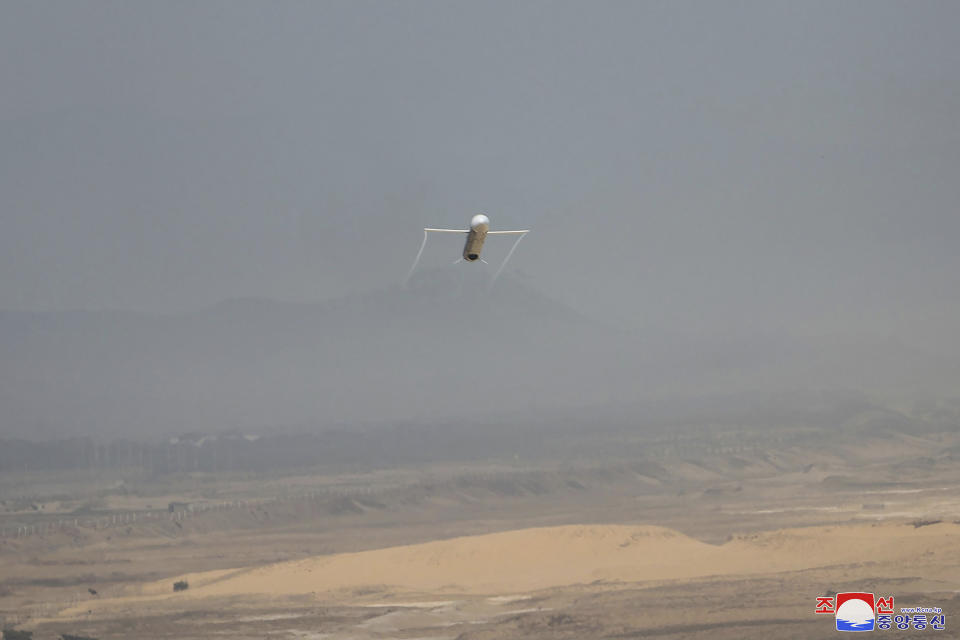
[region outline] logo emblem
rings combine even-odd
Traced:
[[[874,594],[859,592],[836,593],[836,630],[841,631],[873,631],[875,623],[875,611]]]

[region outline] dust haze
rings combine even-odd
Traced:
[[[699,637],[771,637],[833,633],[832,617],[812,615],[814,597],[845,591],[896,592],[906,605],[956,606],[957,503],[960,400],[958,202],[960,155],[959,8],[949,3],[426,2],[6,3],[0,38],[0,624],[37,637],[207,637],[218,628],[242,637]],[[489,237],[481,264],[458,264],[460,237],[431,237],[411,281],[403,283],[426,227],[460,228],[482,211],[495,229],[532,228],[497,282],[491,280],[513,240]],[[701,602],[674,619],[662,613],[675,597]],[[734,613],[724,605],[739,595],[754,603],[752,612]],[[930,552],[914,567],[900,554],[906,546]]]

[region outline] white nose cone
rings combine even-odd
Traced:
[[[482,214],[478,214],[473,216],[470,223],[471,229],[478,230],[484,230],[488,229],[489,225],[489,219],[486,215]]]

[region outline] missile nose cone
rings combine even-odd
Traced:
[[[473,216],[471,220],[470,225],[472,229],[484,228],[484,229],[489,227],[489,219],[486,215],[482,214],[478,214]]]

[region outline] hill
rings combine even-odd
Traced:
[[[138,437],[145,434],[333,428],[349,425],[407,422],[461,425],[468,429],[487,422],[635,422],[646,415],[662,421],[680,415],[699,420],[720,410],[734,420],[760,406],[767,412],[782,404],[789,413],[813,389],[935,391],[959,379],[957,363],[895,344],[832,337],[802,338],[777,334],[689,335],[644,329],[613,330],[511,278],[503,278],[491,288],[482,272],[455,269],[423,272],[405,289],[396,287],[310,304],[258,299],[232,299],[191,314],[153,315],[124,312],[0,312],[0,401],[4,408],[2,430],[5,435],[38,438],[93,434]]]

